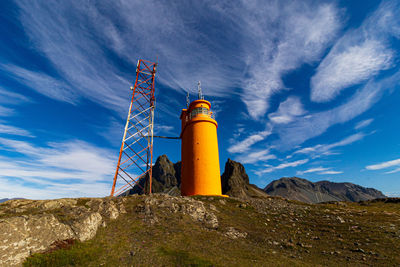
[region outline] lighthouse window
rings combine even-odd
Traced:
[[[192,118],[195,117],[199,114],[202,114],[209,115],[209,110],[207,108],[199,107],[198,108],[194,108],[190,114],[191,119]]]

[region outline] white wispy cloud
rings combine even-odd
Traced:
[[[346,102],[330,110],[313,113],[307,113],[302,109],[298,99],[293,101],[292,105],[299,106],[294,108],[299,113],[305,113],[301,116],[292,116],[288,123],[274,123],[273,132],[277,132],[280,138],[271,144],[281,150],[286,150],[302,143],[307,140],[324,133],[327,129],[333,125],[346,122],[361,114],[367,110],[380,99],[383,91],[396,85],[400,72],[397,73],[377,83],[371,82],[365,85],[362,89],[358,91]],[[317,145],[300,149],[294,153],[311,154],[314,158],[323,155],[333,154],[332,149],[352,143],[361,139],[366,135],[362,133],[357,133],[333,144]],[[248,151],[252,144],[263,141],[267,136],[257,134],[250,136],[241,142],[235,144],[227,150],[232,153],[232,151],[243,152]],[[283,113],[281,108],[280,112],[275,113],[273,117]],[[290,112],[284,111],[287,115]]]
[[[109,46],[114,47],[115,39],[113,33],[115,29],[109,18],[100,13],[97,7],[92,2],[85,5],[78,3],[67,3],[63,1],[56,1],[52,3],[44,2],[32,3],[28,1],[21,0],[17,1],[19,18],[27,35],[32,41],[33,47],[46,58],[54,69],[51,73],[44,73],[37,71],[33,71],[28,68],[9,64],[1,66],[19,81],[40,93],[54,99],[71,103],[76,103],[81,97],[89,99],[110,109],[126,113],[129,102],[129,89],[129,82],[113,63],[108,59],[105,53]],[[131,81],[135,77],[128,77]]]
[[[156,53],[161,67],[165,67],[158,77],[158,80],[169,87],[175,89],[189,91],[196,86],[196,82],[201,80],[204,95],[225,96],[232,93],[232,89],[239,84],[242,68],[236,63],[243,62],[241,47],[239,41],[245,33],[240,31],[237,27],[238,22],[229,17],[228,11],[219,10],[216,3],[204,1],[194,1],[189,4],[146,1],[148,2],[121,1],[117,4],[109,4],[108,8],[116,11],[119,15],[119,20],[123,20],[127,27],[123,31],[119,32],[119,36],[128,43],[135,43],[135,47],[144,55],[149,55],[152,59]],[[133,51],[130,46],[125,45],[116,51],[122,55],[126,56]],[[153,19],[148,21],[143,20],[149,13],[153,14]],[[225,48],[233,46],[233,51]],[[137,16],[132,16],[133,12]]]
[[[222,113],[224,109],[223,106],[225,105],[225,101],[221,100],[213,100],[209,103],[211,103],[211,108],[214,115],[217,120],[221,114]]]
[[[164,133],[171,134],[173,132],[174,128],[173,126],[167,125],[162,125],[156,124],[154,128],[155,134]]]
[[[116,147],[120,147],[122,141],[126,119],[125,117],[125,120],[121,118],[117,119],[115,117],[111,116],[110,116],[106,122],[103,122],[99,124],[94,125],[93,128],[96,133],[97,134],[101,136],[109,142],[112,146]]]
[[[268,110],[270,97],[277,92],[286,89],[282,79],[283,75],[305,63],[310,63],[318,59],[322,53],[335,37],[341,25],[339,10],[333,4],[325,4],[317,5],[305,2],[289,2],[277,1],[272,4],[262,5],[261,2],[254,1],[242,10],[238,10],[238,14],[249,13],[244,19],[243,23],[251,35],[247,38],[247,42],[252,42],[251,49],[247,54],[247,62],[249,77],[243,84],[244,90],[242,97],[252,118],[260,118]]]
[[[264,131],[258,132],[247,137],[245,139],[234,144],[228,148],[228,152],[233,153],[243,153],[250,150],[251,146],[260,141],[264,140],[267,136],[271,134],[271,130],[268,130]]]
[[[284,74],[304,64],[316,61],[335,37],[341,24],[338,8],[332,4],[316,4],[311,2],[274,1],[266,5],[263,1],[247,1],[231,3],[230,1],[194,1],[189,4],[156,2],[152,1],[117,1],[99,4],[90,2],[84,5],[62,1],[33,3],[26,0],[17,0],[19,18],[28,36],[39,53],[43,54],[54,68],[52,73],[33,72],[28,68],[11,65],[9,72],[19,81],[25,84],[35,85],[34,89],[45,95],[61,101],[74,102],[82,97],[87,98],[108,108],[124,113],[128,105],[127,89],[132,78],[137,58],[142,57],[154,60],[156,54],[162,71],[157,74],[157,80],[169,88],[188,91],[195,86],[195,81],[201,80],[205,95],[224,96],[240,93],[234,88],[243,88],[241,95],[252,118],[259,118],[268,110],[269,99],[272,94],[285,88],[281,78]],[[127,63],[131,70],[119,68],[119,63],[109,59],[108,54],[113,54],[120,62]],[[152,13],[151,19],[145,19]]]
[[[331,175],[340,174],[344,172],[340,171],[339,171],[327,170],[329,171],[325,171],[318,174]]]
[[[315,167],[317,168],[311,168],[304,171],[297,171],[297,174],[300,175],[308,173],[320,172],[329,170],[329,168],[319,167]]]
[[[237,42],[231,31],[235,26],[226,25],[227,29],[214,36],[208,34],[210,28],[198,27],[203,21],[211,22],[207,19],[196,15],[203,9],[203,14],[208,14],[211,6],[206,3],[195,2],[190,6],[159,2],[118,1],[100,4],[92,3],[83,4],[58,1],[51,3],[44,2],[32,4],[30,1],[18,0],[20,19],[28,35],[34,42],[36,48],[41,51],[54,66],[58,75],[66,81],[78,96],[88,98],[108,108],[124,112],[123,107],[128,105],[127,89],[133,78],[138,57],[156,61],[156,55],[162,71],[156,74],[157,80],[172,89],[190,91],[196,84],[201,79],[205,95],[221,96],[232,92],[231,88],[238,85],[241,70],[231,63],[243,62],[240,56],[234,57],[225,48],[226,44]],[[110,52],[121,61],[128,64],[131,70],[119,68],[118,64],[107,56]],[[224,14],[220,13],[221,20],[217,24],[223,23]],[[210,38],[214,37],[219,38],[219,42]],[[148,19],[148,14],[152,14],[152,19]],[[159,103],[165,100],[160,99]]]
[[[345,46],[344,51],[336,52],[331,52],[322,62],[318,67],[316,75],[312,77],[311,84],[312,89],[311,94],[311,99],[316,102],[326,102],[336,97],[344,89],[348,87],[365,81],[379,73],[379,71],[387,69],[392,66],[393,51],[382,44],[378,41],[374,40],[365,40],[363,43],[351,46]]]
[[[279,124],[285,124],[291,122],[296,119],[297,116],[303,115],[306,112],[303,108],[303,106],[298,98],[291,96],[293,97],[288,97],[284,102],[280,103],[279,107],[277,111],[268,115],[269,119],[274,123]]]
[[[38,160],[41,166],[53,167],[63,169],[77,171],[93,176],[85,179],[101,180],[106,179],[107,176],[115,170],[115,160],[117,153],[111,151],[107,149],[102,149],[82,141],[73,141],[65,143],[49,143],[50,148],[44,150],[44,152],[40,155]]]
[[[13,157],[0,156],[0,166],[1,170],[0,179],[0,197],[50,198],[88,196],[103,196],[109,193],[112,175],[115,170],[116,154],[107,149],[97,147],[82,141],[76,140],[64,142],[50,143],[44,146],[35,145],[29,142],[19,140],[4,138],[0,138],[0,150],[6,151],[13,154]]]
[[[309,112],[309,115],[303,116],[290,123],[283,125],[275,125],[274,130],[280,137],[277,141],[272,143],[281,149],[288,149],[302,143],[307,140],[320,135],[328,130],[331,126],[347,122],[363,113],[374,105],[381,98],[384,91],[393,88],[399,83],[400,73],[399,71],[393,75],[375,82],[376,81],[370,81],[354,94],[352,97],[342,104],[329,110],[318,112]]]
[[[386,174],[390,174],[400,172],[400,168],[396,168],[398,169],[395,169],[391,171],[385,172]]]
[[[398,192],[384,192],[385,195],[389,197],[399,197],[400,195],[400,191]]]
[[[383,78],[379,77],[370,76],[368,81],[350,97],[339,105],[328,110],[322,111],[306,110],[304,115],[290,117],[282,115],[283,112],[279,111],[271,114],[273,129],[275,133],[279,135],[279,139],[271,142],[278,150],[288,150],[314,137],[321,135],[334,125],[341,124],[351,120],[355,118],[369,109],[382,97],[384,91],[395,88],[399,84],[400,72],[398,70]],[[360,41],[356,38],[356,42],[344,41],[342,40],[352,39],[352,31],[347,32],[337,43],[334,47],[339,47],[343,52],[365,43],[364,42],[372,40],[369,35],[377,37],[382,35],[382,46],[391,51],[387,46],[385,41],[389,34],[393,35],[397,33],[396,27],[400,27],[400,19],[394,16],[393,10],[399,9],[399,4],[391,2],[388,4],[382,4],[377,11],[363,22],[359,29],[353,30],[357,32],[356,36],[360,37]],[[332,76],[337,77],[338,81],[342,79],[341,77],[332,72]],[[337,48],[333,48],[327,57],[333,53]],[[382,19],[387,16],[394,20]],[[301,102],[295,105],[301,106]],[[278,118],[278,120],[273,121],[274,118]],[[374,24],[379,23],[379,27]],[[283,121],[288,123],[278,123]]]
[[[261,163],[272,159],[276,159],[276,156],[272,154],[270,154],[270,150],[258,150],[254,151],[237,156],[235,159],[236,160],[244,164],[248,164]]]
[[[400,4],[396,1],[384,1],[375,12],[368,17],[358,29],[350,30],[337,42],[326,57],[322,61],[317,69],[317,73],[311,78],[311,100],[318,102],[326,102],[336,97],[340,92],[346,88],[368,80],[382,71],[388,69],[393,66],[394,51],[388,46],[387,39],[399,33],[395,29],[400,28],[400,20],[393,15],[400,13]]]
[[[288,162],[282,163],[276,166],[273,166],[267,165],[267,168],[258,171],[255,173],[259,176],[265,173],[269,173],[274,171],[284,169],[290,167],[296,167],[300,165],[302,165],[308,162],[310,160],[308,159],[302,159],[304,160],[299,160],[291,162]]]
[[[334,41],[342,24],[341,11],[333,4],[305,2],[273,1],[267,5],[261,1],[229,2],[192,2],[191,6],[149,1],[145,2],[121,1],[100,4],[90,3],[84,5],[62,1],[32,3],[26,0],[17,0],[19,16],[25,31],[37,50],[45,56],[54,68],[52,75],[34,71],[11,64],[3,65],[17,80],[34,88],[38,92],[58,100],[74,103],[82,97],[87,98],[106,107],[120,112],[125,115],[129,99],[128,85],[133,78],[133,72],[138,56],[153,59],[156,54],[163,71],[157,74],[157,80],[172,89],[190,91],[197,80],[202,80],[205,95],[224,96],[232,94],[238,95],[234,88],[244,88],[240,95],[252,118],[261,118],[268,109],[270,97],[275,93],[286,89],[281,77],[304,64],[315,62]],[[121,61],[132,67],[132,71],[120,68],[107,55],[112,52]],[[389,21],[379,18],[380,29],[388,30]],[[270,116],[276,120],[289,120],[284,116]],[[144,19],[149,13],[153,14],[150,21]],[[364,52],[373,45],[369,42],[365,47]],[[159,103],[161,108],[164,100],[160,98]]]
[[[50,143],[46,146],[38,146],[29,142],[5,138],[0,138],[0,148],[8,151],[15,152],[28,157],[27,162],[30,162],[35,165],[44,167],[42,169],[50,168],[54,168],[66,170],[71,170],[75,172],[85,173],[93,174],[91,180],[102,179],[113,170],[114,160],[115,157],[109,155],[117,154],[109,150],[100,148],[79,140],[61,143]],[[83,177],[75,174],[70,178]]]
[[[394,159],[396,160],[392,160],[376,164],[366,166],[365,168],[368,170],[379,170],[388,168],[393,167],[398,167],[391,171],[386,172],[388,173],[392,173],[399,172],[400,170],[400,159]]]
[[[22,95],[5,89],[0,86],[0,116],[5,117],[15,115],[18,113],[14,107],[16,105],[23,103],[31,102],[32,101],[28,98]]]
[[[33,137],[33,135],[30,131],[14,126],[8,124],[3,121],[0,121],[0,134],[14,135],[19,136]]]
[[[236,125],[236,126],[234,130],[232,140],[231,138],[230,143],[234,143],[236,139],[237,139],[241,136],[246,133],[246,129],[244,125],[243,124],[240,124]]]
[[[329,155],[333,153],[333,149],[338,147],[342,147],[353,143],[362,139],[366,136],[362,133],[357,133],[352,135],[351,135],[337,142],[329,144],[320,144],[310,147],[306,147],[295,151],[293,154],[307,154],[312,156],[313,158],[318,157],[322,155]]]
[[[46,96],[60,101],[64,101],[72,104],[76,103],[77,96],[73,89],[67,84],[62,81],[56,79],[44,73],[32,71],[15,65],[7,64],[1,64],[0,68],[6,71],[8,75],[9,75],[19,81],[26,86]]]
[[[0,86],[0,103],[7,104],[18,104],[22,103],[31,102],[31,100],[27,97],[23,95],[18,93],[12,92]]]
[[[358,130],[359,129],[366,127],[372,123],[373,121],[373,119],[365,119],[367,120],[363,120],[357,123],[354,127],[354,129]]]
[[[0,106],[0,116],[3,117],[9,116],[15,114],[15,110],[10,108]]]
[[[88,197],[102,197],[110,193],[109,184],[97,182],[83,183],[78,184],[74,183],[68,184],[62,184],[54,182],[47,182],[36,187],[27,186],[24,180],[14,179],[9,179],[6,177],[0,176],[0,196],[3,198],[8,198],[21,197],[29,199],[45,199],[66,198],[87,196]]]
[[[297,175],[302,175],[308,173],[316,173],[320,175],[329,175],[340,174],[344,172],[339,171],[335,171],[331,169],[333,168],[317,167],[315,168],[311,168],[304,171],[297,171]]]

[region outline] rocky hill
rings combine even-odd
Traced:
[[[382,198],[387,197],[381,192],[372,188],[367,188],[351,183],[337,183],[326,181],[322,181],[314,183],[302,178],[294,177],[289,178],[283,178],[274,181],[267,185],[264,189],[265,192],[270,195],[279,196],[289,199],[301,201],[308,203],[315,203],[333,201],[363,201],[378,198]]]
[[[19,265],[23,262],[25,258],[36,252],[41,252],[54,249],[61,245],[71,243],[78,241],[82,242],[94,238],[99,227],[105,227],[110,220],[115,220],[121,214],[126,213],[124,205],[124,199],[120,198],[112,199],[108,198],[102,199],[82,199],[34,200],[29,200],[25,199],[17,200],[10,200],[0,204],[0,266],[12,266]]]
[[[165,193],[174,196],[180,196],[181,170],[181,163],[179,162],[175,163],[175,164],[170,161],[166,155],[162,155],[157,158],[156,162],[153,167],[152,172],[152,193]],[[142,194],[147,191],[148,186],[145,181],[149,178],[146,175],[145,179],[139,180],[139,185],[136,185],[135,187],[124,194],[125,196],[135,194]]]
[[[6,198],[2,198],[4,199],[0,199],[0,203],[2,203],[9,200],[22,199],[24,198],[11,198],[13,199]]]
[[[13,200],[0,204],[0,266],[55,266],[278,266],[396,266],[400,260],[400,199],[385,199],[356,203],[308,204],[276,197],[250,198],[246,200],[220,197],[175,197],[164,194],[153,194],[152,196],[134,195],[125,197],[96,199],[90,198],[50,200],[45,201]]]
[[[247,174],[243,165],[238,162],[228,159],[226,163],[224,172],[221,177],[221,182],[222,190],[223,194],[234,197],[245,199],[255,197],[267,197],[266,193],[259,188],[255,185],[249,183],[249,178]]]

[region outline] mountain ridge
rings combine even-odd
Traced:
[[[368,188],[355,184],[347,182],[337,183],[324,180],[320,181],[314,183],[305,179],[297,177],[284,177],[273,181],[264,188],[263,191],[270,195],[281,196],[292,200],[296,200],[308,203],[317,203],[333,201],[347,201],[356,202],[386,197],[382,192],[373,188]]]

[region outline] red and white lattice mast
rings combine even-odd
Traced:
[[[133,92],[120,150],[118,161],[111,192],[111,196],[117,196],[122,194],[137,185],[140,187],[139,180],[148,178],[147,182],[148,193],[151,193],[152,177],[153,145],[153,135],[154,119],[155,99],[154,95],[155,89],[155,76],[157,63],[152,62],[140,59],[137,64],[135,85],[131,89]]]

